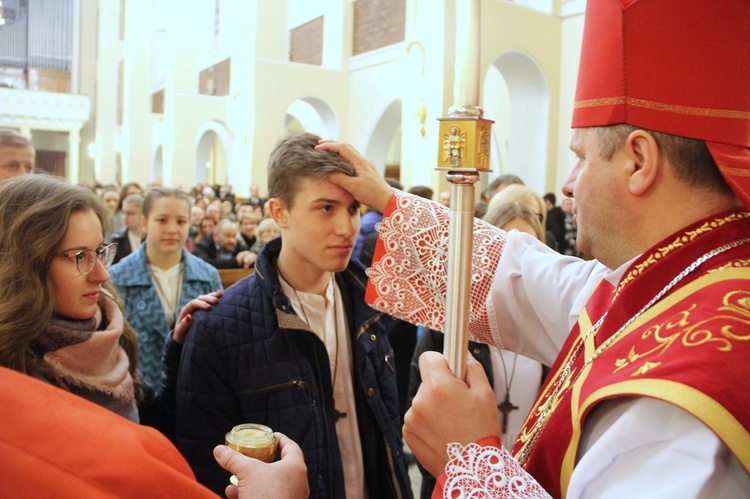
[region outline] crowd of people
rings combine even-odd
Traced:
[[[271,199],[260,197],[256,185],[247,199],[236,199],[230,187],[197,186],[188,193],[155,185],[71,186],[61,179],[39,174],[8,182],[2,198],[9,204],[3,211],[17,218],[26,240],[7,228],[5,241],[19,248],[46,234],[44,252],[51,257],[49,278],[55,295],[40,295],[53,310],[25,306],[36,325],[15,347],[34,356],[2,363],[79,396],[139,424],[155,428],[177,445],[201,483],[220,494],[229,479],[212,450],[228,427],[239,421],[261,420],[299,444],[310,476],[323,477],[307,483],[311,495],[394,497],[412,494],[400,432],[404,416],[418,383],[418,355],[428,347],[417,348],[420,327],[384,316],[373,322],[375,312],[364,303],[363,270],[372,261],[381,213],[364,207],[326,179],[334,172],[353,173],[350,163],[336,154],[316,151],[320,137],[302,133],[279,142],[269,165]],[[503,186],[493,185],[494,195],[486,219],[503,217],[502,223],[545,239],[544,216],[539,196],[523,185],[517,195],[498,201]],[[14,131],[0,132],[0,159],[24,157],[24,168],[7,168],[19,174],[32,172],[34,147]],[[257,266],[264,279],[251,278],[223,295],[218,269]],[[2,275],[9,282],[40,264],[18,251],[4,262],[16,270]],[[209,345],[226,342],[240,331],[223,324],[228,316],[252,334],[229,350],[214,351]],[[270,339],[285,341],[271,364],[285,367],[270,377],[246,374],[247,369],[262,370],[267,352],[279,350]],[[294,418],[278,409],[279,400],[299,399],[300,393],[288,393],[291,386],[299,386],[309,399],[295,402]],[[516,354],[492,350],[496,372],[503,355],[512,355],[512,372],[497,379],[505,387],[520,363]],[[252,313],[283,309],[289,317],[273,323],[251,320]],[[380,360],[353,376],[349,367],[364,352]],[[288,332],[298,328],[315,334],[319,341],[298,333],[301,345],[288,344]],[[505,433],[508,441],[528,409],[524,404]],[[416,185],[407,192],[432,200],[432,188]],[[366,322],[368,334],[353,344],[348,335]],[[233,366],[225,379],[211,380],[218,366]],[[420,341],[440,342],[437,330],[427,330]],[[361,400],[357,393],[377,389],[378,399]],[[92,364],[78,365],[75,356],[92,356]],[[536,387],[523,396],[532,399],[543,377],[536,375]],[[23,206],[24,214],[39,223],[37,227],[17,215]],[[424,496],[435,482],[425,473]],[[193,325],[193,312],[206,309],[199,322]],[[519,372],[526,372],[529,359],[521,358]],[[321,437],[338,434],[336,446]],[[404,189],[398,180],[387,179],[392,188]],[[258,359],[237,365],[236,356]],[[217,407],[230,400],[239,401],[217,412]],[[330,375],[322,376],[320,366],[330,365]],[[10,285],[5,290],[29,298]],[[264,405],[251,393],[261,391]],[[75,298],[67,309],[63,297]],[[393,476],[391,483],[378,477]]]
[[[320,497],[412,497],[404,439],[423,472],[421,497],[744,497],[750,490],[750,397],[739,381],[749,376],[750,208],[750,18],[745,0],[720,0],[721,8],[701,2],[588,0],[571,148],[578,160],[563,185],[561,207],[554,192],[541,197],[514,175],[499,175],[482,194],[474,222],[468,364],[465,380],[456,378],[442,355],[450,197],[388,178],[350,145],[301,132],[279,140],[268,161],[268,199],[256,187],[242,200],[227,186],[197,186],[190,191],[132,184],[91,189],[48,175],[33,175],[35,151],[30,142],[16,132],[0,130],[0,398],[0,484],[13,497],[53,496]],[[276,431],[280,449],[275,461],[266,464],[221,445],[227,432],[240,423],[260,423]],[[223,291],[219,271],[231,267],[255,271]],[[710,88],[697,77],[708,69],[723,76]]]
[[[180,237],[188,252],[195,255],[217,269],[232,268],[252,268],[259,252],[265,242],[279,235],[278,230],[268,212],[266,204],[267,199],[257,197],[258,185],[251,186],[250,196],[244,199],[237,199],[230,185],[207,186],[199,183],[188,192],[177,190],[173,192],[184,197],[189,209],[186,226],[187,238]],[[87,186],[103,200],[113,218],[113,231],[106,239],[118,243],[115,264],[128,255],[136,252],[145,238],[146,213],[141,209],[146,193],[162,187],[156,184],[148,185],[145,190],[138,183],[128,182],[118,189],[115,185],[99,185]]]

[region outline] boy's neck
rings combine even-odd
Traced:
[[[331,278],[331,272],[325,271],[313,266],[312,264],[304,265],[295,264],[290,258],[286,257],[282,251],[277,261],[277,267],[286,282],[297,291],[307,293],[315,294],[321,296],[325,296],[327,288]]]

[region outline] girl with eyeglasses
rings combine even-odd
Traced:
[[[108,283],[107,268],[114,257],[116,245],[103,242],[110,223],[110,214],[101,200],[87,188],[69,185],[64,179],[43,175],[21,176],[3,185],[0,197],[0,365],[35,377],[80,396],[136,422],[140,420],[138,404],[142,401],[148,413],[160,415],[153,425],[168,425],[162,431],[170,432],[170,405],[173,400],[174,378],[166,377],[163,389],[157,396],[153,390],[146,390],[153,396],[143,399],[144,386],[138,373],[137,334],[124,319],[116,294]],[[217,299],[213,296],[202,296],[183,309],[175,327],[174,339],[183,340],[194,310],[209,308]],[[172,364],[164,371],[176,373],[177,366]]]
[[[164,188],[153,188],[146,192],[141,208],[144,242],[139,249],[119,262],[110,269],[110,275],[125,304],[126,317],[138,333],[139,360],[140,372],[144,379],[153,386],[158,385],[162,372],[162,353],[165,343],[181,309],[194,297],[222,289],[221,281],[216,269],[204,261],[188,252],[184,247],[189,232],[191,203],[185,192]]]

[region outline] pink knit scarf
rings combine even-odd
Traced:
[[[124,402],[130,402],[134,396],[134,386],[133,379],[129,371],[129,360],[119,341],[123,328],[123,317],[120,308],[108,294],[102,293],[95,318],[93,331],[81,331],[81,322],[57,317],[53,320],[43,334],[49,338],[70,338],[66,345],[45,353],[43,359],[67,382],[108,394]],[[105,322],[107,326],[102,330],[98,330]]]

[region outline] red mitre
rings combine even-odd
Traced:
[[[651,130],[706,141],[710,151],[726,180],[746,207],[750,207],[750,0],[587,0],[582,50],[572,128],[604,126],[625,123]]]

